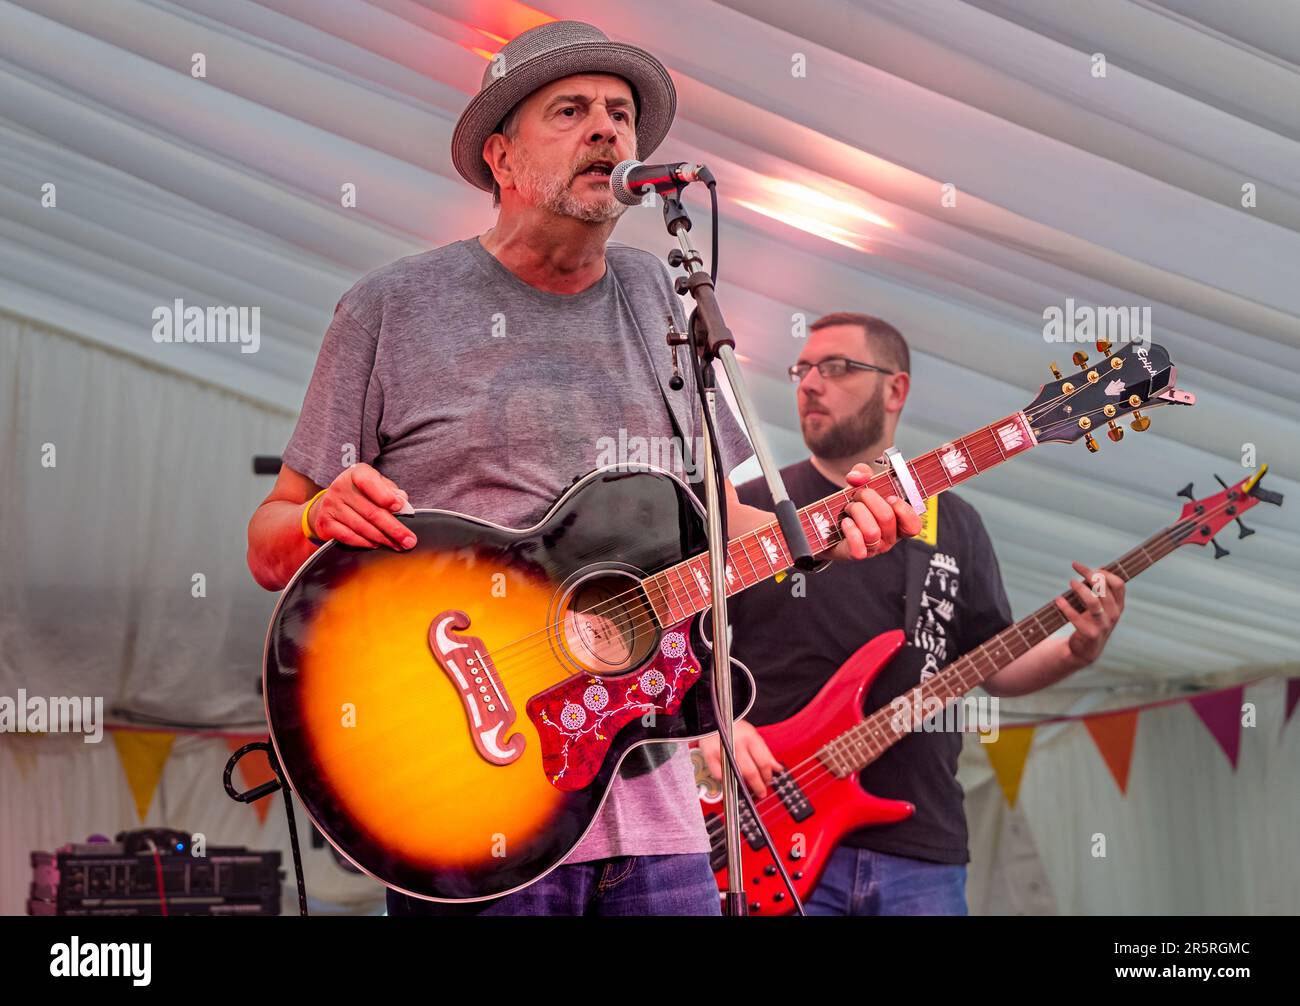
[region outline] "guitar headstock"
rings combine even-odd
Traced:
[[[1154,343],[1129,342],[1113,352],[1110,343],[1103,340],[1095,344],[1103,356],[1088,367],[1088,355],[1081,351],[1073,354],[1073,362],[1082,369],[1064,378],[1054,363],[1051,367],[1056,380],[1043,385],[1038,396],[1023,411],[1030,422],[1037,441],[1071,442],[1083,439],[1092,453],[1099,449],[1093,433],[1106,427],[1108,438],[1117,443],[1125,436],[1118,419],[1131,414],[1130,428],[1138,432],[1146,431],[1151,421],[1143,412],[1166,404],[1193,405],[1196,396],[1174,388],[1176,370],[1164,348]]]
[[[1199,499],[1195,499],[1192,482],[1177,493],[1190,501],[1184,506],[1180,516],[1177,545],[1214,543],[1216,560],[1230,553],[1215,541],[1216,534],[1232,521],[1236,521],[1240,528],[1239,539],[1256,533],[1240,520],[1241,514],[1261,502],[1279,506],[1284,502],[1281,493],[1263,489],[1259,484],[1269,468],[1266,463],[1253,475],[1229,487],[1215,476],[1224,488],[1218,493]]]

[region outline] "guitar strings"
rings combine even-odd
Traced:
[[[806,795],[810,795],[818,790],[825,783],[820,781],[816,774],[821,759],[814,756],[806,759],[787,770],[790,779],[798,784],[802,781],[807,781]],[[762,812],[770,809],[779,798],[778,794],[774,792],[757,802]],[[866,734],[871,726],[869,720],[865,720],[846,734],[851,734],[855,729],[859,735]],[[873,756],[872,761],[879,757],[890,745],[907,734],[896,735],[889,745]],[[878,742],[880,733],[882,728],[878,727],[868,735],[874,736]],[[467,782],[459,788],[465,789],[474,785]],[[813,774],[810,778],[809,768],[811,764]],[[420,714],[415,712],[414,718],[418,718]],[[600,550],[596,550],[591,554],[597,554]],[[1192,525],[1199,522],[1198,518]]]
[[[867,762],[853,769],[849,774],[856,774],[872,764],[896,743],[915,732],[911,730],[900,732],[881,726],[873,726],[871,721],[880,712],[878,708],[857,724],[828,741],[819,751],[824,750],[830,744],[852,737],[853,741],[865,738],[868,743],[886,741],[880,750],[873,753]],[[833,782],[839,779],[818,752],[784,770],[781,782],[789,781],[795,783],[806,798],[823,786],[823,772]],[[1217,508],[1190,520],[1182,520],[1154,535],[1144,550],[1154,552],[1159,549],[1161,554],[1153,556],[1152,563],[1160,560],[1178,548],[1201,521],[1229,505],[1227,500]],[[755,802],[761,818],[767,810],[775,809],[773,802],[785,807],[778,793],[774,790]],[[715,815],[715,820],[708,825],[711,838],[721,824],[721,815]],[[944,707],[979,684],[978,680],[944,703]],[[957,664],[979,653],[986,642],[958,660]],[[1007,628],[1014,628],[1023,633],[1018,627],[1033,614]],[[977,668],[978,657],[970,661],[972,667]],[[954,665],[948,665],[941,673],[951,671]],[[990,654],[982,654],[986,658],[993,660]]]
[[[523,666],[522,660],[528,660],[536,666],[546,666],[548,672],[554,669],[549,657],[557,647],[563,651],[563,622],[550,622],[541,628],[484,653],[497,667],[510,666],[516,670]],[[636,587],[607,599],[582,614],[607,618],[625,632],[653,631],[658,628],[669,629],[676,626],[659,626],[653,612],[653,602],[645,588],[646,580],[641,580]],[[559,683],[548,673],[545,678],[525,679],[527,688],[532,688],[537,681],[547,680],[552,684]],[[600,676],[589,670],[580,669],[566,672],[566,677],[584,674]],[[1081,418],[1104,412],[1104,406],[1073,418],[1076,423]],[[989,453],[989,459],[994,465],[1004,458],[999,449],[999,454]],[[1034,409],[1036,413],[1050,408],[1052,403],[1048,402]],[[652,617],[644,618],[644,610],[649,605]],[[661,596],[667,602],[667,595],[661,589]],[[834,531],[838,537],[841,533],[837,527]],[[777,525],[774,520],[768,527]]]
[[[809,798],[836,780],[818,755],[814,754],[785,770],[789,780],[800,786],[804,796]],[[1192,521],[1181,521],[1152,539],[1151,549],[1181,532],[1181,538],[1185,539],[1200,521],[1217,512],[1213,510]],[[877,743],[887,728],[882,726],[872,727],[871,717],[878,711],[832,740],[840,740],[855,733],[862,736],[874,737]],[[780,802],[779,794],[773,791],[755,803],[763,817]],[[460,783],[453,783],[450,788],[454,791],[478,790],[480,785],[470,779]],[[891,745],[909,734],[896,732],[892,739],[878,752],[874,754],[868,764],[880,757]],[[713,839],[719,818],[715,815],[706,827]],[[351,749],[345,748],[336,752],[336,756],[346,762],[349,758]],[[413,709],[409,722],[413,724],[424,714],[420,711]],[[404,732],[400,723],[394,727],[399,732]],[[1181,540],[1174,543],[1170,550],[1180,544]],[[358,745],[362,745],[362,739],[358,737]],[[862,769],[854,769],[854,774]]]
[[[879,751],[873,751],[870,758],[863,764],[855,766],[849,774],[854,775],[874,762],[899,740],[909,735],[913,731],[897,732],[883,726],[877,726],[873,729],[861,731],[859,736],[869,736],[878,744],[884,738],[883,745]],[[802,796],[809,798],[835,780],[834,773],[824,764],[803,772],[802,776],[793,780],[799,784],[800,778],[812,781],[800,784]],[[768,810],[774,809],[771,802],[779,799],[779,794],[774,791],[757,802],[763,808],[759,814],[765,818]],[[711,821],[708,829],[712,838],[716,837],[717,826]],[[863,721],[859,727],[871,727],[869,721]]]
[[[555,679],[555,650],[564,651],[563,622],[549,622],[541,628],[484,653],[498,669],[508,666],[515,672],[528,665],[545,668],[544,673],[535,677],[526,677],[522,683],[525,690],[530,691],[539,684],[549,688],[567,678],[583,674],[600,677],[588,669],[566,670],[564,678]],[[636,587],[607,599],[583,614],[589,617],[606,617],[624,632],[653,632],[659,629],[670,629],[676,626],[659,626],[646,585],[648,578],[638,582]],[[1062,393],[1044,403],[1024,411],[1024,416],[1032,422],[1069,395]],[[1005,457],[989,454],[989,461],[995,465]],[[1104,407],[1082,414],[1090,416],[1104,411]],[[651,609],[651,618],[643,615],[648,602]],[[667,594],[660,588],[661,598],[667,602]],[[838,537],[842,534],[837,526],[833,533]],[[1076,423],[1082,416],[1072,417]],[[768,526],[775,526],[777,522],[773,521]]]

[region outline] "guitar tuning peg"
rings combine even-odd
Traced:
[[[1058,380],[1062,379],[1063,376],[1055,362],[1051,362],[1049,366],[1054,378]]]
[[[1195,497],[1193,489],[1193,483],[1189,482],[1188,484],[1176,493],[1176,495],[1185,497],[1190,501],[1195,501]]]
[[[1085,435],[1085,443],[1089,452],[1092,453],[1097,453],[1099,450],[1099,446],[1091,433]]]
[[[1072,356],[1072,360],[1075,365],[1082,367],[1088,362],[1088,355],[1082,351],[1076,351]]]
[[[1097,350],[1106,356],[1111,356],[1111,343],[1106,340],[1097,340],[1096,345]]]
[[[1124,433],[1123,429],[1118,426],[1114,420],[1109,420],[1108,425],[1109,429],[1107,435],[1110,440],[1115,443],[1119,443],[1123,439]]]
[[[1254,529],[1249,528],[1242,522],[1240,518],[1235,518],[1236,522],[1240,528],[1239,539],[1244,538],[1255,533]]]
[[[1215,473],[1214,477],[1219,484],[1220,484],[1222,488],[1227,489],[1228,485],[1222,480],[1223,479],[1216,474]]]
[[[1217,539],[1213,538],[1212,537],[1211,542],[1214,546],[1215,550],[1214,558],[1217,560],[1230,554],[1229,550],[1225,549],[1217,543]]]
[[[1145,432],[1150,426],[1150,418],[1138,412],[1134,412],[1130,426],[1135,432]]]

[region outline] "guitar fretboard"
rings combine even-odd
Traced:
[[[1036,442],[1028,420],[1022,412],[1018,412],[906,463],[921,499],[932,497],[1034,446]],[[660,626],[667,627],[678,623],[710,606],[710,566],[707,552],[644,579],[642,583]],[[726,571],[728,597],[793,566],[793,560],[776,520],[729,542]],[[815,555],[831,548],[843,538],[839,525],[845,508],[858,490],[846,488],[799,510],[798,517]],[[883,496],[907,497],[890,469],[872,478],[866,485]]]
[[[870,714],[865,720],[827,743],[818,753],[819,759],[835,774],[842,777],[867,766],[916,727],[912,713],[918,709],[929,715],[931,710],[942,709],[989,678],[1068,623],[1065,616],[1052,601],[959,658],[900,699]],[[1160,532],[1106,567],[1126,582],[1177,548],[1195,526],[1196,521],[1181,522]],[[1083,602],[1071,591],[1061,595],[1078,613],[1084,610]]]

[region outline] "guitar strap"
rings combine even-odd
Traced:
[[[668,383],[672,375],[672,353],[664,338],[653,344],[646,337],[641,325],[641,319],[662,319],[665,326],[670,315],[679,331],[684,331],[681,306],[674,293],[671,300],[660,297],[634,297],[630,291],[644,289],[644,285],[626,286],[619,280],[618,270],[611,259],[607,259],[621,300],[626,304],[636,332],[645,350],[673,428],[673,432],[681,446],[683,463],[686,472],[695,472],[692,453],[694,440],[691,435],[694,425],[696,401],[693,372],[687,355],[689,347],[681,347],[680,358],[685,365],[680,367],[682,378],[686,383],[682,390],[671,393]]]
[[[686,473],[695,471],[692,454],[691,424],[687,421],[695,404],[693,376],[689,366],[681,368],[683,379],[687,382],[681,391],[671,393],[668,385],[672,372],[672,355],[665,339],[656,348],[645,336],[640,319],[663,319],[665,327],[670,314],[681,331],[680,306],[660,297],[634,297],[629,291],[646,288],[644,284],[626,286],[621,282],[613,258],[607,257],[607,264],[613,274],[619,298],[626,304],[636,332],[645,350],[672,425],[674,434],[681,446],[684,469]],[[629,753],[619,769],[619,776],[633,778],[647,773],[667,761],[681,745],[669,743],[644,744]]]
[[[921,535],[901,542],[905,558],[904,613],[903,628],[909,644],[915,645],[913,637],[921,612],[921,598],[930,561],[937,547],[938,535],[938,496],[932,499],[925,519],[935,523],[934,528],[924,528]]]

